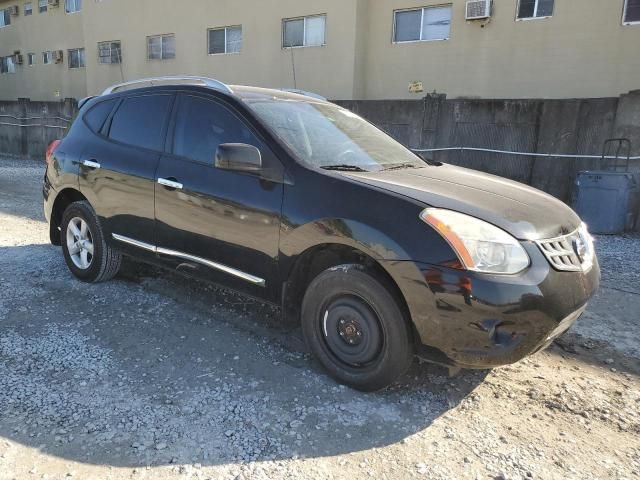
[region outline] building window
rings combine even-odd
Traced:
[[[242,26],[234,26],[232,27],[228,27],[212,29],[208,29],[208,54],[225,54],[240,53],[242,48]]]
[[[0,60],[0,73],[4,74],[9,73],[15,73],[15,66],[14,57],[12,56],[9,56],[5,57],[1,57]]]
[[[175,50],[175,34],[168,34],[166,35],[160,35],[147,37],[147,44],[148,60],[158,60],[171,59],[175,58],[176,53]]]
[[[32,2],[28,2],[24,3],[24,14],[25,16],[29,16],[33,14],[33,9]]]
[[[625,3],[623,18],[623,23],[628,25],[633,24],[640,24],[640,0],[626,0]]]
[[[82,6],[82,0],[65,0],[65,9],[66,13],[75,13],[80,11]]]
[[[39,0],[39,4],[38,2],[39,8],[39,13],[42,13],[47,12],[48,6],[48,0]]]
[[[445,40],[449,39],[452,14],[452,8],[449,4],[444,6],[428,7],[416,9],[398,11],[394,12],[394,33],[393,38],[395,43],[422,41]]]
[[[326,44],[326,15],[310,16],[283,20],[283,48],[318,46],[322,46]]]
[[[46,51],[42,53],[43,63],[43,64],[48,65],[53,63],[53,52],[51,51]]]
[[[35,53],[29,53],[27,54],[28,64],[29,66],[33,66],[34,65],[36,61],[36,57]]]
[[[98,42],[98,64],[121,64],[121,41],[108,41],[106,42]]]
[[[85,48],[78,48],[76,49],[72,49],[68,50],[69,60],[69,69],[73,69],[85,67]]]
[[[11,17],[10,10],[8,9],[3,9],[5,10],[0,10],[0,27],[4,27],[10,25],[11,23]]]
[[[549,17],[553,15],[554,0],[519,0],[517,16],[518,19],[525,19]]]

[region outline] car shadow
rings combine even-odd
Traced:
[[[228,291],[128,261],[117,280],[93,286],[76,281],[68,272],[58,249],[47,245],[31,245],[16,247],[0,247],[0,421],[0,436],[54,456],[83,463],[126,467],[195,463],[204,465],[338,455],[378,448],[404,441],[412,435],[428,436],[428,427],[440,416],[464,403],[487,372],[464,372],[450,379],[447,369],[415,361],[408,373],[392,387],[377,393],[363,393],[339,385],[329,378],[305,350],[298,329],[281,324],[277,310]]]

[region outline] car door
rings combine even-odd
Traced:
[[[155,201],[156,237],[159,257],[185,272],[194,274],[264,299],[272,300],[277,291],[276,281],[280,222],[283,188],[283,169],[281,163],[250,126],[232,106],[211,96],[183,93],[178,96],[173,118],[171,153],[163,155],[158,166]],[[239,172],[215,168],[214,159],[218,145],[225,143],[242,143],[256,146],[262,154],[263,168],[258,172]]]
[[[151,253],[154,242],[154,201],[155,175],[165,142],[166,132],[174,94],[144,94],[123,97],[99,133],[83,152],[80,161],[80,189],[90,202],[100,219],[105,236],[117,240],[121,248],[139,254],[146,249]]]

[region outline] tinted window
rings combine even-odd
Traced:
[[[104,101],[99,103],[90,109],[86,115],[85,113],[84,120],[92,130],[97,133],[102,127],[109,114],[110,114],[117,100],[113,99],[112,100]]]
[[[227,109],[212,101],[197,97],[189,96],[182,96],[178,110],[174,138],[174,153],[203,163],[213,164],[215,155],[218,145],[225,143],[241,143],[250,144],[260,148],[260,144],[246,125]]]
[[[113,139],[128,144],[155,150],[162,150],[164,142],[163,130],[170,107],[172,95],[149,95],[126,98],[118,109],[112,121],[109,136]]]

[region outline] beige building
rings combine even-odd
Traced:
[[[174,0],[0,0],[0,101],[27,97],[33,100],[52,100],[98,94],[110,84],[141,77],[178,74],[206,75],[230,83],[311,90],[333,99],[384,99],[419,98],[428,92],[446,93],[448,97],[501,98],[558,98],[615,96],[640,87],[640,0],[476,0],[469,11],[465,0]],[[466,20],[473,13],[481,19]]]

